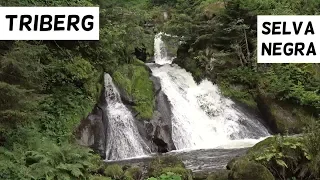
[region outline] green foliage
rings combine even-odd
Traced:
[[[311,158],[311,162],[309,165],[309,167],[312,173],[315,177],[320,177],[320,170],[319,172],[320,164],[320,139],[319,135],[320,129],[320,124],[317,120],[316,122],[311,122],[308,128],[306,129],[304,137],[304,142],[309,153]]]
[[[148,180],[184,180],[180,177],[182,176],[176,175],[176,174],[171,172],[167,172],[167,173],[161,175],[157,178],[152,177],[147,179]]]
[[[187,180],[192,180],[192,176],[191,175],[190,170],[187,170],[182,162],[177,157],[173,157],[171,156],[169,157],[159,157],[152,162],[151,163],[149,166],[149,168],[148,173],[149,177],[159,177],[163,174],[169,173],[173,173],[179,175],[182,179]]]
[[[274,136],[276,137],[271,137],[259,143],[252,148],[249,152],[249,158],[265,166],[272,172],[274,176],[279,178],[284,179],[296,177],[301,178],[307,178],[309,172],[308,168],[308,164],[312,158],[312,157],[304,143],[303,139],[300,137],[290,137]]]
[[[121,179],[123,177],[124,173],[124,172],[121,166],[117,164],[113,164],[115,165],[109,165],[106,167],[104,172],[106,176],[111,177],[113,179]]]
[[[267,95],[273,96],[277,99],[282,100],[289,100],[294,103],[304,106],[308,106],[315,109],[320,109],[320,101],[319,88],[320,84],[319,77],[317,79],[317,71],[314,65],[310,64],[296,65],[298,64],[288,64],[284,65],[280,65],[274,66],[264,73],[263,73],[259,84],[259,88],[263,88]]]
[[[132,99],[135,103],[134,109],[139,113],[139,117],[143,119],[151,119],[152,117],[155,104],[153,85],[152,81],[149,78],[150,75],[144,64],[142,65],[136,61],[135,65],[124,65],[117,70],[113,75],[114,81],[120,88],[125,90],[126,95]]]
[[[97,176],[91,176],[90,175],[89,180],[113,180],[109,177],[100,176],[96,175]]]
[[[66,144],[59,146],[53,143],[48,139],[44,138],[34,137],[34,139],[29,142],[28,146],[24,146],[20,144],[15,144],[13,151],[8,151],[8,149],[2,148],[0,150],[0,166],[1,172],[0,179],[33,179],[37,180],[44,179],[59,179],[63,180],[70,179],[85,179],[92,172],[96,172],[99,166],[99,157],[92,155],[91,151],[74,145]]]
[[[124,174],[124,180],[136,180],[141,179],[142,173],[140,169],[141,168],[135,167],[131,167],[127,169]]]

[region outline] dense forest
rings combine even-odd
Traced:
[[[154,94],[148,71],[143,63],[152,60],[154,34],[161,31],[178,36],[174,40],[182,42],[178,47],[169,48],[176,56],[174,62],[189,71],[198,82],[206,78],[219,85],[223,94],[248,108],[261,113],[272,131],[280,135],[268,139],[251,148],[247,155],[229,164],[229,176],[214,174],[202,179],[223,179],[246,180],[253,176],[262,179],[320,179],[320,126],[318,122],[320,114],[320,64],[257,64],[256,55],[256,16],[262,14],[289,14],[316,15],[320,13],[320,1],[315,0],[180,0],[5,0],[0,0],[0,6],[100,6],[100,41],[0,41],[0,179],[12,180],[29,179],[51,179],[55,180],[80,179],[138,179],[140,170],[133,167],[105,166],[98,155],[88,148],[78,146],[75,140],[75,129],[94,107],[98,100],[102,89],[104,72],[111,74],[116,84],[126,90],[126,93],[135,99],[134,108],[140,119],[147,120],[152,117],[154,109]],[[173,162],[174,158],[155,161],[148,175],[149,179],[197,179],[179,162]],[[284,135],[300,133],[300,137],[285,137]]]

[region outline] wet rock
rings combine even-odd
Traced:
[[[168,144],[161,139],[160,139],[156,137],[155,137],[153,138],[152,139],[153,143],[157,146],[158,146],[158,152],[160,153],[164,153],[168,152]]]
[[[173,142],[172,137],[171,106],[166,95],[161,91],[161,87],[160,78],[152,76],[149,78],[152,80],[154,88],[155,96],[156,101],[155,108],[152,119],[149,121],[142,121],[140,120],[137,122],[140,135],[144,138],[147,143],[152,151],[162,153],[168,152],[176,149]],[[142,128],[141,122],[145,123]]]
[[[80,145],[92,148],[92,149],[104,159],[106,158],[106,144],[107,134],[106,130],[107,122],[107,118],[106,111],[105,111],[107,103],[105,99],[105,90],[102,90],[102,91],[99,102],[93,109],[91,113],[84,119],[82,120],[80,124],[76,130],[76,140]]]
[[[121,98],[121,100],[125,105],[130,106],[135,106],[136,104],[134,101],[132,96],[128,95],[128,93],[122,88],[118,86],[117,87],[117,88]]]
[[[159,143],[155,145],[158,147],[158,153],[159,151],[163,152],[167,152],[173,150],[177,149],[176,148],[173,142],[172,136],[171,107],[170,103],[168,100],[167,96],[160,90],[156,96],[156,110],[152,119],[150,122],[146,123],[146,127],[149,131],[149,137],[152,137],[152,141],[155,143],[153,140],[156,140],[158,143],[161,139],[164,143]]]
[[[161,84],[160,79],[159,77],[151,76],[150,79],[153,83],[154,87],[154,91],[156,95],[160,92],[161,88]]]

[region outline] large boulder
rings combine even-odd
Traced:
[[[264,166],[255,162],[246,160],[245,159],[241,159],[241,160],[236,161],[233,166],[230,173],[229,174],[229,180],[273,180],[275,179],[270,171]]]
[[[313,179],[311,175],[309,163],[310,163],[310,156],[304,144],[304,138],[300,136],[272,136],[258,143],[247,151],[247,154],[244,156],[235,158],[228,163],[227,168],[233,172],[235,177],[239,171],[243,171],[236,166],[244,166],[243,164],[248,162],[248,161],[262,165],[266,168],[272,173],[275,178],[280,179],[285,176],[290,179],[290,178],[294,177],[298,179]]]

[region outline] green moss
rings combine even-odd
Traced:
[[[138,117],[144,119],[151,119],[152,117],[155,104],[153,85],[152,81],[149,78],[150,75],[145,66],[128,64],[120,67],[113,75],[114,80],[116,84],[117,84],[119,88],[123,89],[128,97],[132,98],[135,103],[134,109],[139,113]]]
[[[115,165],[109,165],[106,167],[104,172],[107,177],[111,177],[113,179],[118,179],[122,178],[124,174],[123,170],[121,166],[117,164],[113,164]]]
[[[142,61],[138,59],[134,59],[132,63],[134,65],[141,66],[145,66],[145,63]]]
[[[315,118],[307,112],[301,107],[286,102],[275,100],[267,96],[263,90],[259,90],[261,102],[261,104],[265,105],[267,108],[262,110],[267,114],[267,116],[270,123],[270,124],[274,124],[274,131],[283,134],[287,133],[292,134],[300,133],[302,132],[304,127],[305,127],[311,122],[315,121]]]
[[[230,173],[229,178],[231,180],[273,180],[275,179],[271,173],[267,168],[262,165],[251,161],[244,160],[240,160],[236,162],[235,163]]]
[[[269,137],[262,141],[258,143],[249,149],[247,153],[250,156],[256,153],[260,153],[265,152],[263,151],[267,149],[266,148],[273,146],[280,146],[284,143],[302,143],[303,138],[296,136],[289,136],[285,137],[279,136],[271,136],[273,137]]]
[[[136,167],[132,167],[130,168],[129,168],[125,171],[124,176],[124,180],[137,180],[141,179],[142,173],[140,169],[141,168]]]
[[[254,99],[252,95],[249,92],[247,88],[238,88],[235,86],[233,86],[225,82],[223,83],[219,83],[219,86],[222,93],[225,96],[232,98],[232,99],[242,103],[253,109],[257,109],[257,104]]]

